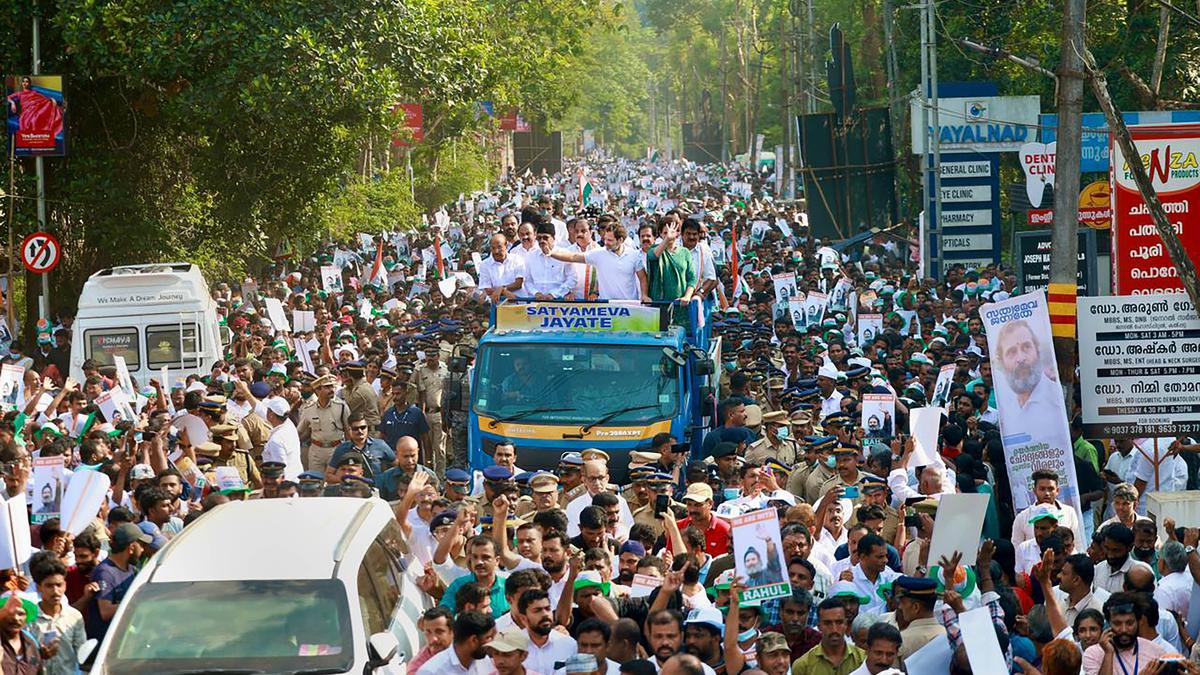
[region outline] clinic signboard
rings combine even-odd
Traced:
[[[938,89],[938,129],[927,128],[928,134],[936,133],[940,143],[940,191],[931,190],[930,201],[926,206],[927,223],[926,234],[931,276],[938,276],[957,263],[971,269],[999,263],[1001,250],[1000,173],[1000,153],[1015,152],[1036,139],[1040,100],[1038,96],[998,96],[997,84],[988,82],[944,83]],[[915,154],[927,152],[927,135],[921,132],[922,111],[919,98],[914,96],[912,107],[912,149]],[[938,176],[930,168],[926,183],[933,187]],[[932,167],[934,159],[930,155],[925,166]]]
[[[1110,148],[1112,159],[1110,177],[1113,204],[1112,255],[1114,294],[1137,295],[1162,292],[1181,292],[1183,285],[1134,180],[1128,161],[1114,141]],[[1177,234],[1187,254],[1193,261],[1200,260],[1200,124],[1176,124],[1172,125],[1129,127],[1130,133],[1143,165],[1173,229]]]

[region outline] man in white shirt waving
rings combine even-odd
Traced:
[[[481,262],[479,269],[478,289],[485,292],[493,303],[497,303],[503,298],[515,298],[524,284],[525,266],[519,258],[509,255],[506,236],[498,233],[493,236],[490,241],[491,256]]]
[[[581,252],[557,249],[550,254],[559,261],[588,264],[595,270],[599,292],[598,297],[605,300],[631,300],[650,301],[644,254],[638,249],[627,245],[627,230],[621,223],[613,223],[604,234],[604,247]]]
[[[554,225],[547,220],[537,223],[536,247],[525,255],[525,279],[521,295],[541,300],[575,299],[574,292],[577,282],[573,265],[553,259],[550,255],[554,249],[555,244]]]

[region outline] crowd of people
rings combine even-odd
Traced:
[[[428,595],[428,609],[417,619],[425,643],[407,666],[413,674],[845,675],[895,673],[1199,673],[1190,601],[1200,575],[1199,530],[1147,518],[1144,493],[1197,487],[1200,447],[1187,438],[1162,439],[1168,457],[1155,463],[1140,441],[1084,438],[1077,410],[1070,411],[1076,486],[1051,470],[1033,472],[1034,505],[1016,509],[1001,436],[1022,422],[998,406],[979,308],[1019,292],[1010,268],[949,266],[939,280],[921,276],[904,230],[863,238],[813,236],[802,203],[773,199],[768,177],[742,167],[616,159],[596,154],[554,176],[510,175],[494,189],[445,206],[422,228],[334,243],[304,257],[283,258],[262,275],[212,286],[220,316],[235,336],[224,361],[172,382],[132,382],[137,418],[109,424],[96,402],[108,390],[128,386],[110,361],[88,360],[81,383],[68,377],[69,317],[12,346],[4,362],[25,368],[24,398],[2,417],[0,457],[7,497],[52,502],[31,479],[35,462],[62,456],[64,484],[90,470],[107,475],[111,491],[92,521],[73,533],[60,517],[32,517],[33,554],[5,572],[9,599],[0,615],[4,673],[74,673],[74,656],[87,637],[102,638],[140,564],[205,513],[230,500],[337,496],[388,499],[406,535],[412,582]],[[529,299],[620,301],[698,306],[723,345],[712,423],[698,451],[666,432],[629,457],[627,476],[613,485],[612,458],[596,448],[562,453],[554,470],[523,471],[520,443],[500,442],[486,467],[468,465],[466,428],[471,380],[449,372],[451,359],[472,359],[492,305]],[[987,511],[976,547],[929,559],[939,499],[960,493],[987,495]],[[752,560],[735,560],[730,520],[762,510],[775,510],[780,530],[766,533]],[[942,406],[935,458],[924,458],[908,432],[912,410]],[[267,298],[315,316],[311,331],[283,331],[268,317]],[[787,583],[787,594],[765,600],[746,598],[772,571]],[[815,318],[794,313],[787,299],[828,297]],[[866,395],[892,394],[894,410],[863,414]],[[855,322],[866,313],[883,316],[878,330],[865,334]],[[975,609],[986,613],[991,635],[980,645]],[[796,280],[782,301],[774,279],[789,272]],[[939,371],[955,364],[948,388],[935,392]],[[1077,488],[1079,506],[1058,500],[1065,487]]]

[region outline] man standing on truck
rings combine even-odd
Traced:
[[[591,248],[584,251],[557,249],[550,254],[556,260],[575,263],[587,263],[587,272],[595,274],[595,284],[598,290],[597,297],[603,300],[630,300],[649,301],[645,257],[639,250],[627,244],[627,230],[619,223],[612,223],[604,234],[604,246]]]
[[[515,298],[524,284],[525,268],[523,261],[519,257],[509,255],[506,236],[497,232],[490,240],[491,255],[480,263],[478,289],[486,294],[493,304],[498,304],[503,298]]]
[[[526,275],[521,295],[538,300],[549,300],[574,299],[574,290],[577,283],[573,266],[551,257],[555,245],[553,224],[544,218],[537,224],[536,247],[524,256]],[[526,223],[521,228],[532,228],[532,224]]]
[[[673,302],[677,300],[684,304],[691,301],[698,282],[698,278],[691,252],[679,245],[680,228],[677,215],[669,214],[663,218],[659,229],[660,241],[646,256],[646,267],[649,279],[649,295],[653,302]]]

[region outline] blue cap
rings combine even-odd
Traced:
[[[840,412],[830,413],[823,421],[823,424],[827,426],[830,425],[844,425],[850,422],[850,417],[846,413]]]
[[[324,482],[324,475],[322,472],[310,471],[306,471],[299,474],[298,479],[301,481],[315,481]]]
[[[361,360],[355,360],[353,361],[346,362],[341,365],[342,369],[349,370],[364,370],[366,366],[365,362]]]
[[[515,475],[514,477],[514,481],[519,484],[523,485],[527,485],[534,474],[535,473],[526,471]]]
[[[152,540],[149,545],[155,549],[161,549],[167,544],[167,540],[157,525],[149,521],[144,521],[138,524],[139,529],[145,534],[150,536]]]
[[[803,402],[815,401],[820,395],[820,391],[815,388],[800,390],[796,395],[797,399]]]
[[[578,452],[565,452],[560,457],[559,465],[582,466],[583,462],[581,454]]]
[[[805,437],[808,438],[813,438],[809,445],[815,450],[822,450],[831,449],[837,444],[837,438],[833,436],[825,436],[823,437]]]
[[[341,478],[342,485],[347,485],[347,483],[359,482],[369,486],[374,487],[375,483],[372,479],[365,476],[352,475],[348,475]]]
[[[456,468],[446,469],[444,476],[447,484],[467,485],[470,481],[470,474],[465,470]]]
[[[857,456],[861,454],[860,449],[852,443],[839,442],[833,451],[835,455],[844,455]]]
[[[482,474],[485,480],[490,481],[507,481],[513,479],[513,475],[509,469],[498,465],[494,465],[483,469]]]
[[[719,459],[730,456],[736,455],[738,446],[734,443],[728,442],[721,442],[716,444],[711,454],[713,459]]]
[[[856,366],[846,370],[846,375],[848,379],[855,379],[866,376],[870,371],[870,369],[864,366]]]
[[[434,515],[430,522],[430,530],[435,529],[439,527],[453,523],[457,518],[457,512],[454,510],[445,510]]]
[[[931,596],[936,596],[938,584],[937,580],[931,578],[908,576],[900,576],[893,581],[893,591],[898,595]]]
[[[255,398],[264,399],[270,395],[271,391],[270,385],[262,381],[252,383],[249,387],[250,392]]]

